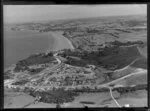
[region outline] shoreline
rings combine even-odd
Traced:
[[[58,51],[64,49],[69,49],[74,50],[75,49],[72,44],[70,40],[62,35],[63,33],[63,31],[49,31],[51,32],[47,32],[55,39],[54,42],[52,50],[50,47],[47,51],[51,51],[49,50],[54,51]]]
[[[55,38],[50,36],[48,33],[41,33],[36,31],[26,30],[18,31],[8,30],[6,28],[4,35],[5,33],[4,46],[4,69],[9,67],[13,64],[15,64],[19,61],[25,59],[31,55],[31,54],[40,53],[45,53],[51,46],[51,49],[53,49],[53,45]]]
[[[74,48],[70,40],[62,35],[63,33],[63,31],[49,31],[51,32],[46,32],[43,34],[41,35],[44,35],[48,37],[48,45],[46,49],[43,49],[43,52],[56,51],[58,51],[64,49],[70,49],[74,50]],[[8,64],[10,65],[5,65],[4,69],[6,69],[12,66],[12,64]],[[39,33],[40,35],[40,32],[36,32]],[[30,31],[33,32],[35,31]],[[12,63],[15,64],[17,63]]]

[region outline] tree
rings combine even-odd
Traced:
[[[58,104],[57,103],[56,108],[61,108],[60,104]]]
[[[49,51],[48,56],[53,56],[53,54],[54,53],[50,52]]]

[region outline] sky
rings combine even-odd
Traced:
[[[147,12],[147,5],[145,4],[130,4],[122,5],[116,4],[118,5],[4,5],[3,8],[4,13],[3,14],[4,19],[4,23],[15,23],[32,22],[54,20],[61,19],[65,19],[80,18],[97,17],[104,16],[108,16],[125,15],[129,15],[146,14]]]

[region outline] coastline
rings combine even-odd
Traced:
[[[10,67],[12,64],[16,64],[19,61],[25,59],[32,54],[37,53],[44,53],[51,47],[52,50],[53,48],[53,43],[55,42],[55,38],[50,36],[50,34],[48,33],[42,33],[35,31],[31,31],[27,30],[19,31],[5,30],[4,35],[5,35],[4,38],[4,68]]]
[[[48,51],[50,50],[53,51],[58,51],[64,49],[70,49],[74,50],[74,48],[70,40],[62,35],[63,33],[63,31],[58,31],[52,32],[53,31],[49,32],[48,32],[55,40],[53,45],[53,49],[49,48]]]
[[[18,34],[19,32],[19,37],[15,38],[15,40],[13,39],[7,40],[7,41],[10,45],[5,46],[5,49],[7,49],[7,53],[5,50],[5,56],[4,69],[5,69],[12,66],[12,64],[16,64],[18,61],[28,57],[30,54],[38,52],[57,51],[64,49],[74,49],[74,48],[70,40],[67,38],[63,36],[63,31],[53,31],[41,33],[40,32],[30,31],[28,32],[34,32],[30,34],[27,33],[27,36],[26,33],[24,31],[20,31],[14,32],[16,31],[9,31],[11,32],[7,32],[6,31],[7,35],[5,33],[5,35],[7,38],[12,37],[16,37]],[[37,38],[36,41],[33,41],[35,37]],[[17,44],[14,43],[18,40]],[[22,53],[22,51],[25,47],[25,49]],[[31,46],[34,44],[34,47]],[[29,39],[25,39],[28,37]],[[19,45],[21,44],[25,44],[23,45]],[[16,48],[14,47],[19,46]],[[22,40],[21,41],[21,42],[18,41]],[[29,42],[28,42],[29,40],[31,41]],[[30,50],[27,49],[31,48],[30,49]],[[27,41],[27,46],[26,44]],[[22,47],[25,46],[24,48]],[[12,57],[9,56],[11,55]],[[25,34],[25,38],[24,36]],[[20,39],[21,38],[23,39]],[[14,44],[16,45],[13,45]],[[13,50],[14,49],[16,50]],[[9,51],[10,50],[12,51]]]
[[[49,32],[45,35],[49,35],[50,33],[50,37],[53,37],[54,39],[52,47],[51,45],[49,46],[47,51],[58,51],[64,49],[71,49],[73,50],[74,48],[70,40],[65,37],[62,34],[64,33],[61,31],[57,31],[53,32]],[[21,95],[14,97],[5,97],[5,108],[10,108],[18,106],[16,107],[22,107],[28,103],[32,102],[35,98],[27,94],[23,95]],[[37,107],[39,104],[40,108],[42,106],[46,107],[50,107],[55,108],[56,106],[56,104],[51,104],[40,102],[37,104],[32,104],[26,107]],[[30,98],[30,97],[32,98],[21,103],[18,102],[18,100],[21,101],[19,100],[24,100],[26,98]],[[12,98],[10,99],[16,102],[10,105],[8,104],[12,102],[6,98]],[[14,68],[12,67],[16,64],[12,65],[14,64],[10,65],[10,66],[5,68],[5,70],[9,69],[10,68]],[[51,38],[50,40],[52,40]],[[9,90],[11,90],[10,88]],[[11,96],[11,93],[10,94]]]

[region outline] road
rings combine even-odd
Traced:
[[[135,60],[130,63],[130,64],[123,68],[115,70],[114,72],[118,72],[124,70],[134,64],[136,61],[140,59],[141,58],[136,58]]]
[[[60,68],[63,64],[59,58],[57,56],[58,53],[55,53],[54,56],[58,62],[59,63],[55,66],[51,68],[45,69],[42,74],[41,72],[40,75],[44,75],[43,74],[45,75],[40,77],[45,77],[45,79],[46,77],[45,82],[42,82],[44,83],[40,86],[43,86],[45,83],[49,78],[50,77],[47,77],[49,73],[55,70]],[[36,92],[39,88],[40,89],[40,87],[36,89]]]
[[[140,74],[147,73],[147,70],[141,69],[143,70],[141,70],[137,72],[135,72],[120,78],[112,81],[108,83],[100,85],[99,84],[99,88],[101,85],[101,87],[105,87],[109,89],[110,91],[110,95],[111,97],[118,107],[122,107],[113,96],[112,89],[115,88],[115,86],[111,87],[112,86],[108,86],[123,79],[127,78],[131,76]],[[120,85],[116,86],[116,87],[120,87]],[[121,87],[123,87],[122,85]]]
[[[113,94],[112,89],[115,88],[110,86],[110,85],[120,81],[131,76],[140,74],[147,73],[147,70],[143,69],[138,68],[140,69],[135,72],[122,77],[112,81],[111,82],[99,85],[98,87],[105,87],[109,89],[110,93],[110,95],[112,99],[118,107],[122,107],[114,97]],[[51,70],[51,71],[56,69],[59,68],[59,64],[61,67],[61,61],[58,57],[57,59],[57,53],[54,55],[58,62],[58,65]],[[120,71],[125,69],[131,65],[138,60],[138,58],[136,59],[127,66],[122,69],[117,70],[115,71]],[[119,87],[121,86],[117,86],[115,87]],[[122,85],[121,87],[123,87]]]
[[[135,75],[137,75],[143,73],[147,73],[147,70],[141,69],[142,70],[138,70],[138,71],[127,75],[112,81],[108,83],[98,85],[98,87],[111,87],[108,85],[114,84],[114,83],[129,77]],[[57,57],[57,53],[54,54],[54,55],[58,62],[58,65],[46,70],[44,70],[45,77],[51,72],[61,67],[63,64],[59,58]],[[139,60],[137,59],[135,60],[130,64],[131,66],[135,61]],[[47,77],[45,81],[49,79]],[[120,68],[118,71],[121,70]],[[126,67],[130,66],[129,65],[127,66]],[[43,73],[42,72],[42,74],[43,74]],[[44,83],[43,82],[43,84],[44,84]],[[118,85],[118,87],[119,87],[119,86]]]
[[[123,79],[127,78],[131,76],[136,75],[143,73],[147,73],[147,70],[139,68],[138,70],[137,68],[137,71],[133,73],[131,73],[127,75],[122,77],[109,82],[104,84],[98,85],[98,87],[109,87],[109,85],[119,81]],[[137,58],[133,61],[127,66],[121,69],[116,70],[116,72],[120,71],[125,69],[134,63],[141,58]]]
[[[112,91],[112,87],[107,87],[109,88],[111,97],[118,107],[122,107],[121,106],[113,96]]]
[[[111,82],[99,85],[97,86],[100,87],[104,87],[109,88],[111,97],[118,107],[121,107],[119,103],[117,101],[113,96],[112,91],[113,87],[108,86],[112,84],[113,84],[119,81],[129,77],[135,75],[146,73],[147,73],[147,70],[141,69],[142,70],[138,70],[135,72],[130,74],[117,79],[112,81]],[[54,55],[56,59],[58,62],[57,66],[55,66],[49,69],[45,70],[44,71],[44,75],[45,77],[51,72],[61,67],[63,63],[61,61],[57,56],[57,53],[54,54]],[[25,107],[26,107],[34,103],[35,101],[32,102],[24,106]],[[45,81],[49,79],[47,77]],[[136,60],[131,63],[131,64],[137,60],[136,58]]]
[[[57,57],[57,53],[55,53],[54,56],[58,62],[58,64],[57,65],[52,67],[53,68],[47,68],[43,70],[43,71],[38,74],[39,75],[48,74],[43,76],[46,76],[51,72],[57,69],[62,66],[62,64],[61,60]],[[35,75],[31,77],[30,80],[31,80],[38,75]]]
[[[109,85],[119,81],[128,77],[139,74],[146,73],[147,73],[147,70],[143,70],[145,69],[142,70],[138,72],[132,73],[130,74],[115,80],[105,84],[100,85],[98,86],[109,88],[111,97],[118,107],[122,107],[113,96],[112,91],[112,90],[115,86],[114,87],[110,87]],[[116,86],[119,87],[121,86]],[[122,85],[121,87],[123,87]]]
[[[136,75],[143,73],[147,73],[147,70],[144,70],[143,68],[143,70],[133,73],[130,74],[117,79],[112,81],[111,82],[99,85],[100,86],[104,87],[109,86],[109,85],[119,81],[123,79],[127,78],[131,76]]]
[[[143,73],[147,73],[147,70],[141,69],[143,70],[138,70],[138,71],[127,75],[112,81],[107,83],[98,85],[98,87],[109,87],[109,85],[114,84],[114,83],[129,77],[135,75]],[[43,75],[43,73],[46,78],[47,76],[46,80],[45,81],[49,79],[48,77],[47,77],[49,73],[56,70],[57,69],[59,69],[63,64],[59,58],[57,56],[58,53],[55,53],[54,56],[58,62],[59,63],[55,66],[54,67],[45,69],[42,73],[38,74],[41,75]],[[133,64],[134,62],[138,60],[138,58],[136,59],[127,66],[125,67],[129,67],[128,66]],[[125,68],[117,70],[116,71],[124,70],[123,69]]]

